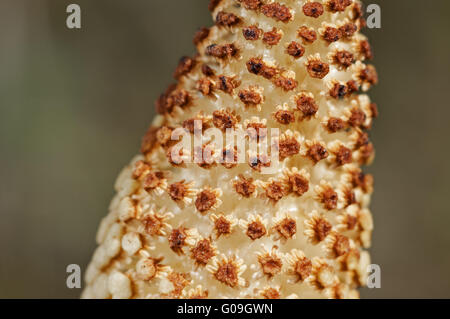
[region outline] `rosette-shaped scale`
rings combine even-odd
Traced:
[[[369,205],[373,179],[359,168],[372,161],[374,150],[366,132],[377,115],[377,108],[364,93],[378,80],[375,68],[364,62],[372,58],[372,50],[366,38],[358,32],[364,27],[361,2],[354,0],[279,0],[221,0],[209,2],[215,25],[198,31],[194,38],[198,53],[195,57],[183,57],[173,76],[177,79],[156,102],[157,116],[143,139],[141,151],[121,173],[115,185],[117,193],[111,204],[109,215],[102,221],[97,235],[98,247],[86,272],[84,298],[358,298],[358,287],[365,284],[370,257],[365,249],[369,247],[373,225]],[[279,129],[279,136],[270,142],[272,153],[264,157],[256,150],[243,149],[202,136],[202,144],[174,151],[179,142],[173,137],[184,131],[183,141],[208,129],[244,131],[248,133],[243,140],[248,144],[271,136],[271,130]],[[208,158],[192,161],[196,154],[209,154]],[[271,166],[273,151],[277,151],[277,165]],[[223,161],[224,157],[235,159],[243,155],[243,161]]]

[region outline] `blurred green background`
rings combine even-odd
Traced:
[[[153,101],[171,80],[171,75],[180,56],[193,53],[192,36],[197,27],[212,24],[205,0],[174,1],[160,0],[76,0],[82,9],[82,30],[68,30],[65,24],[67,5],[73,1],[57,0],[0,0],[0,297],[77,298],[81,290],[65,288],[66,265],[74,263],[85,267],[95,248],[95,233],[100,220],[104,216],[113,193],[112,185],[119,171],[138,150],[140,139],[153,117]],[[372,258],[382,269],[382,289],[362,289],[363,298],[450,298],[450,174],[448,138],[450,134],[450,60],[450,2],[446,0],[372,0],[365,3],[379,3],[382,9],[382,29],[366,30],[375,51],[380,83],[370,94],[382,113],[371,134],[377,149],[377,158],[370,170],[376,177],[376,190],[372,206],[376,227],[373,239]]]

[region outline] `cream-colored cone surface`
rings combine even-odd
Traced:
[[[365,284],[370,257],[364,249],[369,247],[373,224],[368,207],[372,190],[372,176],[363,174],[360,167],[372,161],[374,151],[366,133],[377,114],[376,105],[363,93],[378,81],[375,69],[364,61],[372,58],[371,48],[364,36],[359,33],[364,24],[360,2],[350,0],[296,1],[222,0],[209,3],[216,26],[199,30],[194,38],[199,54],[193,58],[183,57],[175,73],[177,84],[172,86],[158,99],[156,106],[159,113],[143,140],[141,151],[121,173],[115,185],[117,193],[110,206],[109,214],[101,223],[97,236],[98,247],[86,272],[86,285],[82,298],[358,298],[357,287]],[[261,172],[263,164],[247,153],[246,163],[187,163],[188,151],[174,159],[171,133],[183,127],[192,135],[194,120],[201,121],[203,128],[232,129],[267,128],[280,130],[279,148],[280,164],[271,175]],[[210,147],[216,160],[218,155],[233,154],[234,148],[218,148],[212,143],[204,143],[205,147]]]

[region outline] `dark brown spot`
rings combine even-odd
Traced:
[[[253,194],[255,193],[256,187],[253,183],[253,179],[249,178],[250,179],[247,179],[241,175],[239,180],[234,183],[234,186],[237,193],[244,197],[248,198]]]
[[[215,75],[215,73],[213,69],[207,65],[205,64],[203,64],[202,67],[202,72],[205,76],[210,77]]]
[[[317,144],[312,145],[309,149],[307,153],[307,155],[315,164],[324,159],[328,157],[328,151],[321,145],[317,143]]]
[[[296,221],[291,218],[287,217],[281,221],[276,227],[276,229],[280,235],[287,239],[291,238],[295,235],[297,230],[296,225]]]
[[[339,29],[331,27],[326,27],[323,34],[323,39],[328,42],[330,43],[338,41],[342,36],[342,32]]]
[[[257,239],[261,238],[266,235],[267,231],[265,227],[262,223],[258,221],[255,221],[248,224],[247,230],[246,232],[247,236],[253,240],[257,240]]]
[[[243,29],[243,35],[245,39],[251,41],[257,40],[260,38],[262,31],[262,30],[255,26],[250,26]]]
[[[191,249],[192,257],[196,263],[203,266],[207,264],[211,258],[215,256],[214,250],[209,239],[203,239],[198,242],[195,247]]]
[[[238,50],[234,44],[229,44],[221,45],[213,44],[211,45],[210,45],[206,48],[205,53],[206,55],[213,56],[217,58],[221,58],[221,59],[233,57],[237,54]]]
[[[278,21],[287,22],[292,18],[292,15],[289,8],[276,2],[273,3],[267,4],[266,4],[261,7],[261,12],[265,15],[270,18],[273,18]]]
[[[282,36],[275,27],[274,29],[273,27],[272,31],[265,32],[263,36],[263,42],[268,45],[273,46],[273,45],[277,45],[281,39]]]
[[[338,118],[330,118],[328,121],[327,125],[327,129],[332,133],[335,133],[345,128],[345,123],[342,119]]]
[[[369,164],[375,152],[375,151],[374,147],[372,143],[368,143],[367,145],[364,145],[359,149],[361,158],[360,159],[361,163],[364,164]]]
[[[216,163],[214,157],[215,151],[212,145],[210,144],[204,144],[204,145],[200,147],[201,146],[194,147],[194,162],[200,167],[205,169],[209,169],[215,165]]]
[[[328,235],[330,232],[332,228],[332,226],[329,222],[322,218],[317,221],[317,222],[314,229],[315,233],[316,239],[318,242],[322,242]]]
[[[305,48],[300,44],[298,42],[292,41],[288,46],[286,52],[290,55],[296,59],[300,58],[304,55],[305,51]]]
[[[310,118],[314,116],[317,112],[318,110],[318,106],[317,104],[313,98],[304,94],[301,94],[296,100],[297,109],[301,111],[303,115],[301,119]]]
[[[194,36],[193,41],[194,45],[198,45],[204,41],[209,35],[210,31],[210,29],[205,27],[201,27],[203,28],[198,29]]]
[[[258,260],[262,268],[263,273],[269,277],[273,277],[274,276],[280,272],[282,268],[282,261],[280,258],[266,254],[267,255],[259,256]]]
[[[353,80],[349,80],[346,84],[348,91],[348,95],[350,95],[358,91],[359,90],[359,86],[357,82]]]
[[[335,154],[336,158],[336,163],[340,166],[347,164],[350,164],[352,161],[352,152],[349,148],[342,146],[340,146],[338,150]]]
[[[211,94],[213,90],[214,85],[213,85],[212,81],[207,78],[203,78],[203,79],[198,80],[197,85],[198,90],[205,96],[207,96]]]
[[[345,69],[351,66],[354,62],[354,55],[348,51],[342,50],[343,51],[338,51],[334,56],[334,62]]]
[[[196,199],[195,204],[196,207],[199,212],[204,213],[211,209],[217,202],[216,194],[213,192],[209,190],[204,190],[198,194]]]
[[[231,225],[229,221],[225,218],[222,216],[220,216],[215,222],[215,223],[214,227],[217,234],[217,237],[220,237],[222,235],[227,235],[231,233]]]
[[[264,64],[262,60],[261,59],[253,58],[247,62],[247,67],[249,71],[250,72],[254,74],[259,75],[262,71],[264,67]]]
[[[289,91],[293,90],[298,86],[298,82],[294,79],[285,77],[284,76],[280,76],[275,79],[274,84],[278,87],[282,88],[285,91]]]
[[[317,2],[307,2],[303,7],[303,12],[306,16],[316,18],[320,17],[324,12],[324,9],[321,3]]]
[[[238,121],[238,119],[230,110],[226,110],[222,109],[224,110],[218,110],[214,112],[213,113],[213,122],[216,127],[223,131],[225,131],[230,128],[234,128]]]
[[[349,239],[345,236],[338,234],[337,233],[336,238],[333,248],[337,256],[341,256],[344,255],[348,253],[350,249],[350,243]]]
[[[290,137],[282,139],[281,139],[279,143],[279,148],[280,158],[282,159],[296,155],[300,152],[300,144],[295,137]]]
[[[327,4],[329,10],[333,12],[341,12],[345,10],[348,6],[352,4],[353,1],[351,0],[329,0]]]
[[[364,185],[362,185],[362,187],[363,191],[367,193],[368,192],[372,189],[374,180],[373,175],[369,174],[366,174],[364,178]]]
[[[278,72],[277,68],[267,66],[260,58],[251,58],[247,63],[247,68],[249,72],[254,74],[256,75],[260,75],[267,79],[272,79]]]
[[[274,181],[267,186],[266,190],[266,196],[270,199],[275,202],[277,202],[285,195],[285,191],[284,186],[282,182]]]
[[[142,222],[144,226],[145,231],[149,236],[162,235],[161,230],[163,226],[163,222],[162,218],[159,217],[154,215],[148,215],[143,218]]]
[[[329,66],[328,64],[317,59],[314,59],[307,62],[307,70],[310,76],[314,78],[323,79],[329,72]]]
[[[238,84],[233,78],[225,76],[224,77],[223,75],[218,77],[217,88],[222,91],[228,94],[232,94],[234,89],[238,86]]]
[[[149,192],[161,185],[162,180],[164,177],[163,173],[161,172],[149,172],[144,179],[142,186],[147,192]]]
[[[189,102],[190,97],[188,92],[186,90],[182,89],[179,89],[174,91],[169,95],[168,100],[168,102],[169,104],[173,102],[173,105],[176,106],[182,107],[186,106]]]
[[[359,29],[361,30],[367,26],[367,23],[365,19],[363,18],[361,18],[358,20],[359,24]]]
[[[346,96],[348,92],[348,90],[347,86],[339,83],[335,83],[329,92],[330,96],[336,99],[340,99]]]
[[[244,7],[249,10],[255,10],[259,9],[261,5],[262,5],[261,0],[239,0],[237,1],[241,2]]]
[[[171,198],[175,201],[179,201],[183,200],[186,196],[188,192],[187,186],[185,185],[184,181],[180,181],[172,184],[169,187],[169,191],[168,191]]]
[[[158,129],[157,127],[150,127],[147,131],[145,135],[143,136],[140,149],[141,153],[145,155],[151,151],[155,145],[157,140],[156,137],[156,133]]]
[[[183,252],[183,246],[185,245],[185,241],[187,237],[186,233],[185,232],[186,228],[181,227],[180,228],[172,230],[171,234],[169,236],[169,245],[172,250],[178,254],[182,254]]]
[[[184,129],[186,129],[189,133],[193,134],[198,132],[202,132],[210,126],[205,123],[203,123],[203,120],[196,118],[193,118],[183,121],[182,125]]]
[[[169,114],[173,109],[176,106],[180,107],[184,107],[188,105],[190,101],[190,96],[188,92],[186,90],[182,89],[173,89],[169,94],[165,96],[165,105],[164,107]]]
[[[228,262],[219,266],[218,269],[215,274],[216,279],[221,282],[232,288],[236,286],[238,283],[238,270],[235,264],[231,261]]]
[[[249,156],[248,163],[251,168],[259,172],[261,172],[262,168],[265,167],[270,167],[271,163],[270,158],[266,155],[260,154],[262,155],[255,155]]]
[[[262,102],[262,98],[260,94],[257,92],[253,90],[241,90],[238,95],[241,101],[247,106],[255,106],[261,103]]]
[[[216,25],[221,26],[230,27],[236,25],[241,21],[239,17],[232,13],[227,13],[222,11],[218,13],[216,17]]]
[[[362,4],[358,2],[355,2],[353,6],[352,10],[354,17],[355,21],[356,20],[360,18],[364,16],[363,15]]]
[[[358,223],[358,218],[352,215],[347,215],[346,220],[346,226],[348,230],[353,230]]]
[[[290,176],[289,177],[289,182],[291,190],[298,196],[301,196],[309,190],[309,182],[306,178],[299,174],[294,174]]]
[[[330,187],[326,187],[320,194],[320,198],[322,203],[327,210],[333,210],[337,208],[338,196],[338,194]]]
[[[359,43],[359,50],[364,57],[364,58],[369,60],[373,59],[373,52],[371,47],[368,41],[366,40],[364,40]]]
[[[180,77],[189,73],[195,65],[195,60],[189,57],[185,57],[187,56],[181,58],[177,67],[174,73],[174,78],[177,79]]]
[[[298,30],[298,36],[302,38],[304,43],[307,44],[312,44],[317,39],[317,35],[315,31],[312,29],[307,28],[309,27],[303,26]]]
[[[358,136],[355,143],[355,148],[357,149],[363,146],[368,144],[370,142],[369,140],[369,136],[366,132],[360,131],[358,132]]]
[[[368,192],[368,190],[372,187],[373,183],[373,176],[369,174],[367,174],[367,175],[360,171],[355,171],[351,173],[352,175],[352,183],[353,187],[360,187],[364,192]]]
[[[370,106],[369,107],[371,112],[371,116],[374,118],[376,118],[380,115],[379,114],[378,108],[376,103],[370,103]]]
[[[175,90],[177,86],[176,84],[173,84],[169,86],[168,87],[164,93],[159,96],[155,103],[155,106],[157,113],[162,114],[170,113],[173,109],[173,105],[168,105],[167,100],[168,96]]]
[[[374,67],[371,65],[367,65],[366,68],[365,68],[360,72],[359,77],[361,81],[368,83],[372,85],[374,85],[378,83],[378,76],[375,67]]]
[[[294,268],[294,271],[297,277],[297,281],[303,281],[308,277],[309,277],[312,271],[312,262],[307,258],[305,257],[296,261]]]
[[[354,35],[357,30],[357,26],[353,23],[349,22],[351,23],[347,23],[341,26],[339,29],[341,33],[344,38],[350,38]]]
[[[237,166],[238,160],[238,152],[236,147],[234,148],[224,148],[222,151],[222,163],[221,161],[222,166],[226,168],[226,169],[230,169],[236,166]]]
[[[356,197],[355,192],[350,189],[346,189],[344,190],[345,202],[345,207],[347,207],[356,203]]]
[[[366,120],[366,115],[361,109],[357,108],[353,108],[351,111],[351,115],[348,121],[349,125],[353,127],[362,127]]]
[[[291,123],[295,122],[295,117],[294,113],[288,110],[278,110],[274,115],[275,118],[280,124],[287,125]]]

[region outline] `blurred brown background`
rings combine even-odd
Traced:
[[[52,0],[0,0],[0,297],[77,298],[81,291],[65,288],[66,265],[74,263],[85,267],[95,247],[95,234],[99,221],[106,214],[116,175],[138,149],[140,140],[153,116],[153,101],[171,80],[171,74],[180,56],[193,53],[191,38],[197,27],[212,24],[205,0],[176,1],[156,0]],[[366,30],[376,53],[375,63],[380,74],[380,84],[370,92],[382,112],[371,135],[377,148],[377,158],[370,170],[376,176],[376,190],[372,206],[376,225],[372,251],[373,262],[382,265],[382,289],[362,290],[362,297],[385,298],[450,298],[450,174],[448,138],[450,134],[449,80],[450,62],[450,2],[446,0],[409,0],[369,1],[365,3],[379,3],[382,9],[382,29]],[[66,29],[66,6],[73,1],[82,7],[82,30]]]

